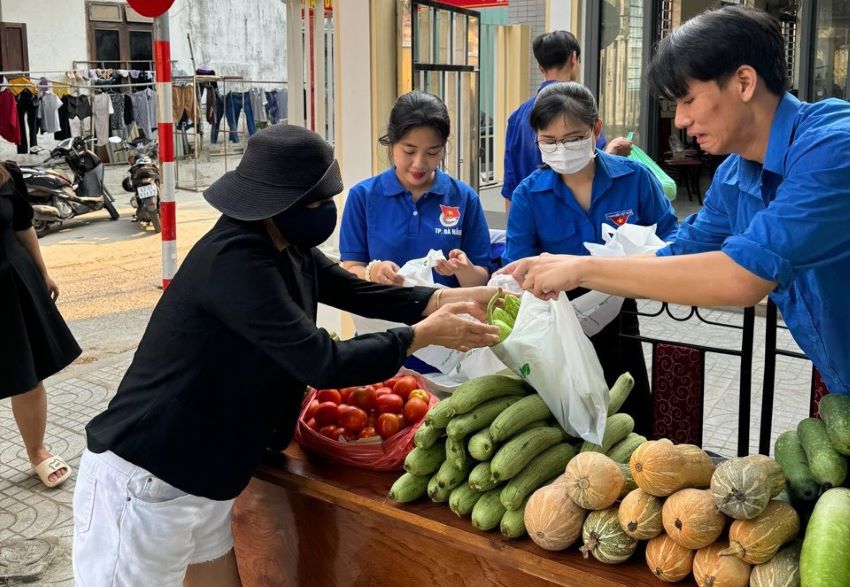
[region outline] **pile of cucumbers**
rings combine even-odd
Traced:
[[[799,422],[796,430],[786,431],[779,436],[774,446],[775,459],[780,465],[786,478],[790,496],[795,506],[804,517],[811,511],[811,516],[806,527],[802,551],[800,557],[800,572],[803,585],[817,585],[823,587],[845,587],[850,579],[850,490],[840,486],[848,484],[848,458],[850,454],[850,396],[829,393],[821,399],[819,405],[819,418],[807,418]]]
[[[602,445],[595,445],[571,439],[557,423],[542,398],[520,379],[505,375],[490,375],[470,380],[459,387],[454,394],[431,409],[415,435],[414,447],[405,460],[405,472],[392,486],[388,498],[399,503],[407,503],[427,496],[435,502],[446,503],[457,516],[470,515],[473,526],[485,531],[498,527],[507,538],[517,538],[525,535],[524,505],[535,490],[561,476],[570,460],[577,452],[591,450],[613,454],[629,453],[646,439],[633,433],[634,421],[626,414],[616,414],[634,385],[634,379],[626,372],[612,388],[608,422]]]

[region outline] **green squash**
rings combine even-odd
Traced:
[[[798,540],[784,547],[768,562],[754,566],[750,578],[750,587],[801,587],[799,566],[802,542]]]
[[[763,455],[752,455],[747,457],[735,458],[725,461],[718,465],[712,476],[710,487],[713,500],[718,510],[735,519],[753,519],[763,511],[772,497],[780,493],[785,488],[785,478],[781,468],[775,460]]]
[[[627,535],[620,526],[617,505],[601,510],[590,512],[582,527],[582,536],[584,544],[580,549],[586,559],[590,553],[599,561],[608,564],[617,564],[628,560],[636,550],[638,541]]]

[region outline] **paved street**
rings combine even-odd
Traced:
[[[128,194],[120,190],[121,166],[108,169],[107,179],[119,201],[122,218],[112,223],[104,212],[84,216],[40,241],[45,259],[61,290],[59,305],[85,352],[72,366],[46,382],[50,401],[47,444],[76,468],[84,445],[83,429],[88,420],[103,409],[121,379],[160,292],[160,239],[150,228],[145,231],[129,220]],[[56,555],[48,570],[32,585],[71,586],[70,541],[72,530],[71,501],[74,477],[60,489],[46,490],[31,472],[7,400],[0,403],[0,559],[3,563],[3,541],[35,538],[50,540],[44,544]],[[730,456],[735,451],[739,368],[737,359],[709,354],[706,361],[705,447]],[[801,362],[789,360],[778,364],[774,436],[806,415],[810,368]],[[644,335],[720,346],[740,344],[738,332],[704,324],[682,323],[660,317],[642,320]],[[178,195],[178,242],[181,260],[190,246],[206,231],[218,215],[195,192],[181,191]],[[763,320],[757,319],[753,382],[753,420],[751,428],[751,448],[756,449],[763,355]],[[485,206],[493,220],[504,222],[499,194],[484,194]],[[707,318],[721,322],[740,323],[741,313],[716,310],[705,313]],[[222,163],[216,160],[203,166],[203,172],[209,178]],[[787,348],[794,348],[786,335],[779,338]],[[646,302],[641,307],[649,312],[658,305]],[[683,308],[677,308],[677,316],[686,313]]]

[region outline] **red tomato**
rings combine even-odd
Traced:
[[[320,403],[317,399],[313,399],[310,403],[304,415],[304,420],[308,420],[314,417],[316,411]]]
[[[403,410],[404,400],[399,396],[395,394],[384,394],[377,398],[376,403],[376,407],[378,414],[391,413],[397,414]]]
[[[339,390],[340,395],[341,399],[341,403],[349,403],[349,399],[352,392],[354,388],[350,387],[346,387],[348,388],[343,388]]]
[[[345,413],[353,407],[341,402],[337,407],[336,422],[341,424],[342,418]]]
[[[427,405],[430,400],[430,396],[428,392],[420,388],[421,389],[413,389],[408,396],[407,401],[413,398],[418,398],[424,401]]]
[[[393,387],[393,392],[397,395],[401,396],[402,399],[406,400],[411,391],[420,387],[415,377],[408,375],[400,378]]]
[[[312,429],[314,430],[318,430],[318,426],[314,418],[310,418],[310,419],[306,421],[307,426]]]
[[[382,386],[376,388],[376,396],[379,397],[388,394],[393,393],[392,389],[388,387]]]
[[[383,385],[391,389],[392,389],[397,381],[401,379],[402,376],[398,375],[393,377],[392,377],[384,382],[383,382],[382,386]]]
[[[412,397],[406,403],[403,410],[404,419],[411,424],[418,422],[423,419],[428,411],[428,404],[420,398]]]
[[[350,404],[367,411],[375,407],[376,392],[373,386],[361,386],[354,388],[349,398]]]
[[[330,425],[335,425],[337,420],[337,414],[338,406],[333,402],[326,402],[320,403],[315,412],[314,417],[319,427],[324,427]]]
[[[397,433],[401,428],[400,418],[396,414],[388,413],[382,413],[377,420],[377,431],[381,437],[385,440]]]
[[[366,426],[368,418],[366,412],[359,408],[353,407],[348,407],[346,411],[339,417],[339,424],[347,430],[354,433],[358,432]]]
[[[373,437],[377,435],[375,428],[370,426],[364,428],[359,432],[358,437],[360,439]]]
[[[320,428],[319,433],[325,436],[334,440],[337,440],[342,429],[334,425],[328,425]]]
[[[316,399],[321,403],[325,402],[330,401],[338,405],[341,403],[341,397],[340,392],[335,389],[325,389],[317,391]]]

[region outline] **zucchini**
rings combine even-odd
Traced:
[[[473,526],[480,530],[486,531],[494,528],[499,525],[506,510],[500,500],[500,488],[494,488],[482,495],[473,508],[471,517]]]
[[[503,535],[510,539],[519,538],[527,534],[524,518],[525,507],[530,497],[529,495],[525,500],[520,508],[516,510],[506,510],[502,517],[500,524],[500,530]]]
[[[448,489],[450,491],[466,480],[468,472],[468,469],[458,470],[451,461],[445,460],[437,472],[434,476],[439,487]]]
[[[445,460],[459,471],[468,471],[472,465],[470,456],[469,456],[463,439],[455,439],[448,437],[445,442]]]
[[[495,453],[499,443],[494,442],[490,434],[489,428],[485,428],[470,436],[467,447],[471,456],[479,461],[483,461],[490,460]],[[530,424],[524,429],[521,432],[535,428],[543,427],[548,425],[547,420],[541,420]]]
[[[510,510],[519,509],[527,496],[547,481],[561,474],[565,469],[568,462],[576,453],[575,448],[566,443],[561,443],[551,447],[534,458],[519,474],[512,478],[502,490],[501,495],[501,500],[504,506]]]
[[[469,485],[474,489],[480,492],[489,491],[501,484],[491,476],[490,461],[481,463],[480,463],[474,467],[470,473],[468,480]]]
[[[493,440],[499,442],[503,441],[513,436],[533,422],[550,418],[552,414],[542,398],[537,394],[532,394],[521,399],[503,411],[490,425],[490,433]]]
[[[472,379],[462,384],[452,393],[451,400],[452,416],[467,413],[486,401],[505,396],[524,396],[528,391],[523,381],[513,376],[501,375],[487,375]]]
[[[792,498],[801,501],[813,501],[817,499],[820,489],[818,483],[810,471],[807,458],[800,441],[796,430],[790,430],[779,435],[774,446],[774,457],[779,464],[788,482],[787,487]]]
[[[487,401],[477,407],[473,410],[467,413],[453,417],[446,427],[446,432],[449,437],[457,439],[461,439],[472,433],[487,427],[491,424],[493,420],[507,408],[519,400],[518,396],[508,396]]]
[[[467,483],[462,483],[451,491],[449,498],[449,506],[452,511],[460,517],[470,514],[473,508],[483,493],[475,490]]]
[[[452,406],[453,395],[441,401],[439,403],[430,409],[425,418],[425,424],[426,424],[434,428],[445,429],[454,413]]]
[[[438,482],[438,478],[439,472],[431,477],[427,484],[427,494],[431,500],[437,503],[444,503],[449,500],[451,489],[445,486],[441,486]]]
[[[609,391],[609,405],[607,415],[611,416],[619,411],[633,389],[635,381],[632,375],[628,371],[619,376]]]
[[[586,441],[582,443],[579,452],[599,452],[605,454],[617,443],[623,440],[633,432],[635,423],[633,419],[629,414],[613,414],[607,418],[605,431],[601,445],[591,443]]]
[[[825,425],[822,421],[814,418],[806,418],[798,423],[797,431],[804,451],[808,460],[810,470],[814,478],[822,485],[829,487],[842,486],[847,474],[847,465],[846,458],[834,449],[827,433]]]
[[[566,434],[560,427],[554,426],[533,429],[520,433],[502,446],[496,453],[490,463],[491,476],[498,481],[503,481],[511,478],[518,474],[533,458],[548,448],[566,439]]]
[[[825,492],[817,502],[807,527],[800,557],[800,578],[802,586],[833,587],[846,587],[850,578],[850,490],[843,488],[833,488]]]
[[[632,432],[624,439],[617,443],[608,451],[607,456],[618,463],[628,463],[632,453],[642,444],[647,441],[647,438],[639,434]]]
[[[444,431],[444,429],[434,427],[424,421],[417,430],[414,436],[414,445],[419,448],[431,448],[442,435]]]
[[[419,499],[425,495],[429,484],[429,476],[417,476],[406,472],[399,477],[394,483],[389,491],[388,498],[398,503],[407,503]]]
[[[437,470],[446,458],[446,442],[440,441],[429,448],[417,447],[407,454],[404,463],[405,471],[413,475],[422,476],[428,476]]]
[[[828,394],[821,399],[819,405],[819,414],[826,426],[826,430],[833,447],[841,454],[850,456],[850,396],[835,394]]]

